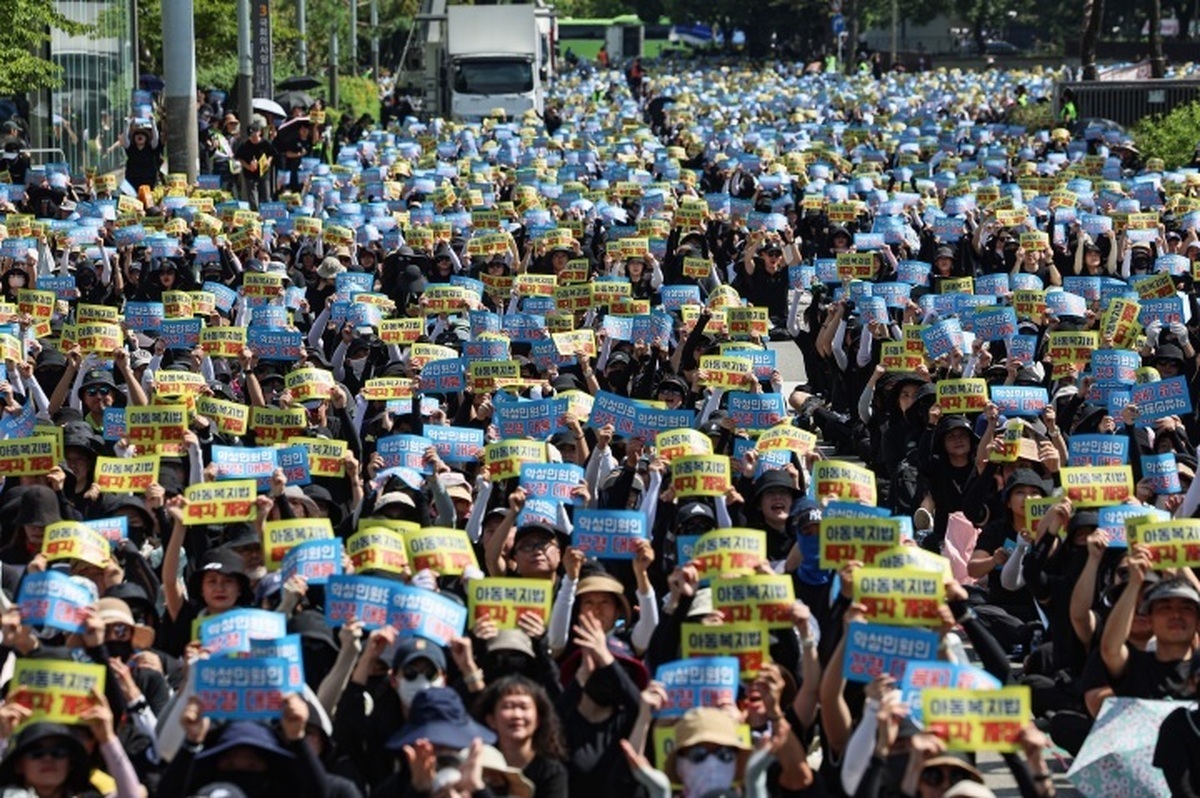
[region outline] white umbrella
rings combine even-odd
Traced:
[[[273,100],[265,98],[254,98],[252,101],[252,107],[254,110],[274,115],[284,119],[287,115],[282,106]]]
[[[1116,795],[1167,796],[1170,792],[1162,772],[1152,764],[1160,724],[1169,713],[1180,706],[1191,706],[1186,702],[1116,698],[1110,698],[1105,701],[1093,727],[1067,774],[1067,779],[1087,798]]]

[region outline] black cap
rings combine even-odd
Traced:
[[[1005,483],[1004,496],[1007,501],[1008,494],[1015,488],[1023,486],[1035,488],[1041,492],[1043,496],[1049,495],[1050,488],[1045,480],[1032,469],[1022,468],[1014,471],[1007,479]]]
[[[1090,528],[1095,528],[1099,526],[1099,513],[1095,510],[1086,509],[1075,512],[1070,521],[1068,527],[1069,534],[1073,534],[1081,529]]]

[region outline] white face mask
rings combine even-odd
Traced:
[[[427,676],[422,675],[412,681],[402,677],[398,680],[397,691],[402,704],[405,708],[409,707],[417,694],[431,687],[445,687],[445,678],[440,675],[431,681]]]
[[[722,762],[715,756],[710,756],[698,764],[682,758],[677,759],[676,766],[684,791],[684,795],[693,798],[704,795],[711,791],[731,788],[736,773],[737,761]]]
[[[367,363],[367,358],[362,358],[349,359],[345,361],[349,366],[355,377],[361,377],[365,370]]]

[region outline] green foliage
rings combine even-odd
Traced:
[[[380,98],[377,84],[368,78],[354,77],[348,77],[339,79],[339,105],[337,109],[331,109],[331,114],[335,122],[340,116],[339,112],[343,112],[355,119],[361,117],[364,113],[370,116],[373,120],[378,121],[380,110]]]
[[[1200,128],[1200,101],[1177,107],[1167,114],[1144,118],[1135,125],[1131,131],[1137,147],[1146,158],[1155,157],[1162,158],[1168,169],[1177,168],[1191,163]]]
[[[1052,104],[1048,102],[1044,103],[1031,102],[1024,106],[1014,105],[1009,111],[1007,117],[1008,124],[1024,126],[1030,132],[1041,130],[1048,130],[1057,127],[1056,121],[1054,117]]]
[[[72,35],[81,35],[91,30],[90,26],[75,22],[57,12],[47,0],[0,0],[0,18],[6,22],[0,29],[0,95],[15,94],[34,89],[58,85],[62,69],[51,62],[34,55],[49,38],[49,29],[57,29]]]

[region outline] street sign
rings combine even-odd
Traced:
[[[845,19],[843,15],[838,13],[831,17],[832,30],[835,35],[841,35],[845,30]]]
[[[273,55],[270,10],[270,0],[252,0],[252,20],[251,24],[253,69],[252,76],[253,96],[270,99],[274,96]]]

